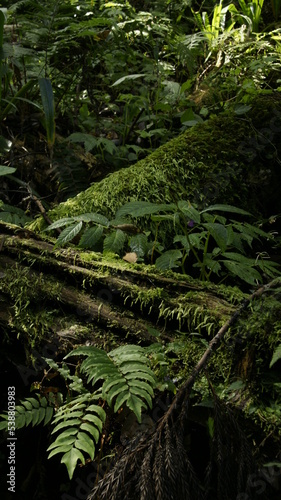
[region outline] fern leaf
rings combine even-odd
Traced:
[[[118,394],[122,392],[127,391],[128,387],[127,383],[124,384],[123,378],[121,382],[122,383],[120,383],[116,385],[108,391],[104,390],[104,386],[102,394],[105,400],[107,398],[109,402],[109,404],[111,404],[113,400]]]
[[[281,344],[279,344],[275,350],[272,357],[269,367],[271,368],[280,358],[281,360]]]
[[[48,424],[51,420],[53,415],[53,407],[48,406],[46,409],[45,414],[45,416],[43,424],[44,426]]]
[[[69,478],[72,479],[75,468],[76,468],[77,462],[80,458],[82,464],[85,464],[85,460],[84,456],[79,449],[75,448],[72,448],[72,449],[65,453],[60,461],[65,464],[68,470]]]
[[[91,460],[93,460],[95,455],[95,449],[90,443],[87,434],[83,432],[79,432],[77,436],[77,440],[76,447],[77,448],[85,452],[90,456]]]
[[[48,458],[49,459],[55,455],[58,454],[68,452],[72,447],[72,443],[70,444],[66,444],[56,447],[58,448],[53,448],[51,452],[49,453]]]
[[[146,355],[146,350],[139,346],[135,346],[125,345],[113,350],[107,354],[105,351],[89,346],[78,348],[71,352],[65,357],[82,354],[87,356],[87,359],[83,361],[80,368],[81,372],[86,374],[89,382],[95,385],[97,381],[104,380],[102,387],[102,396],[110,406],[114,404],[114,411],[116,411],[125,403],[135,414],[139,422],[141,422],[141,409],[152,405],[153,390],[156,384],[155,378],[154,374],[149,366],[149,361]]]
[[[132,410],[136,416],[139,423],[141,423],[141,414],[142,408],[147,408],[147,406],[144,401],[137,396],[133,394],[131,394],[125,399],[127,407]],[[121,407],[123,403],[118,404],[118,402],[116,399],[116,403],[114,409],[115,412]]]
[[[89,432],[93,437],[95,442],[97,443],[99,441],[101,425],[98,431],[97,428],[92,425],[85,422],[81,425],[80,429],[83,430],[85,430]]]
[[[48,403],[45,397],[41,399],[39,395],[38,398],[40,399],[33,398],[26,398],[25,400],[21,401],[21,405],[15,405],[15,424],[17,429],[25,427],[31,424],[34,426],[39,425],[42,421],[44,426],[45,425],[50,422],[53,415],[53,407],[47,405]],[[0,429],[7,430],[7,423],[8,417],[6,413],[2,415],[3,420],[0,424]]]
[[[78,411],[71,412],[71,415],[69,415],[69,419],[70,418],[82,417],[84,413],[82,409]],[[61,411],[61,407],[54,419],[55,424],[56,423],[60,420],[64,419],[65,417],[64,413]],[[85,405],[81,405],[81,408],[85,408],[87,406]]]
[[[60,461],[66,465],[70,479],[72,478],[78,459],[84,464],[85,460],[84,453],[88,454],[92,460],[95,454],[95,445],[99,440],[102,429],[106,416],[104,410],[98,405],[92,404],[92,400],[99,397],[88,393],[81,395],[58,409],[58,413],[54,419],[54,423],[57,424],[53,429],[52,434],[59,433],[55,441],[48,447],[49,454],[48,459],[57,454],[64,453]]]
[[[64,421],[60,423],[53,429],[52,434],[62,429],[63,428],[71,426],[76,426],[80,424],[80,420],[76,418],[73,418],[66,421]],[[83,415],[83,412],[80,413]]]

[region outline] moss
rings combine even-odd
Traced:
[[[129,201],[146,200],[153,202],[173,202],[183,198],[202,205],[215,201],[226,202],[255,211],[268,210],[268,194],[272,188],[272,179],[277,180],[279,174],[273,173],[278,164],[278,136],[279,131],[276,121],[281,111],[281,100],[272,96],[258,97],[249,113],[240,117],[229,111],[210,118],[207,122],[197,125],[161,147],[149,156],[130,167],[113,173],[100,182],[94,184],[85,191],[61,204],[48,213],[52,220],[88,212],[98,212],[112,218],[120,206]],[[46,225],[41,217],[30,226],[35,229],[41,229]]]
[[[23,334],[29,345],[33,347],[39,342],[52,327],[53,321],[59,312],[55,310],[48,311],[44,306],[46,298],[50,299],[52,298],[56,301],[60,294],[62,285],[54,280],[48,278],[47,282],[43,274],[35,275],[30,273],[29,269],[25,268],[23,269],[16,266],[9,269],[5,269],[1,281],[1,289],[2,293],[9,296],[13,301],[13,310],[10,317],[9,326],[17,331],[18,336]]]

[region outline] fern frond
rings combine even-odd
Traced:
[[[92,461],[95,455],[95,447],[99,440],[100,436],[106,416],[105,411],[98,405],[92,404],[93,400],[99,399],[99,395],[87,393],[77,397],[70,402],[60,407],[53,421],[56,425],[51,434],[61,431],[56,439],[48,448],[49,454],[48,459],[56,454],[64,453],[60,461],[66,465],[70,479],[72,478],[78,459],[85,465],[85,454],[89,455]]]
[[[140,424],[141,421],[141,412],[142,408],[152,407],[153,390],[156,384],[155,376],[149,366],[149,361],[146,355],[146,350],[139,346],[131,345],[126,345],[118,348],[108,353],[93,346],[85,346],[77,348],[65,357],[76,355],[86,355],[87,359],[83,361],[80,368],[81,372],[86,374],[88,383],[91,382],[93,386],[100,380],[104,380],[101,390],[102,399],[103,397],[111,407],[114,403],[114,412],[117,412],[125,403],[128,408],[134,412]]]
[[[31,424],[34,426],[41,424],[45,426],[51,421],[53,414],[54,409],[49,404],[45,397],[41,398],[40,399],[40,395],[37,395],[38,399],[34,398],[27,398],[19,403],[21,404],[15,406],[15,424],[16,430],[27,426]],[[1,416],[3,420],[0,423],[0,430],[7,430],[8,420],[8,414],[2,414]]]

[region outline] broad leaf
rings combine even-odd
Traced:
[[[235,207],[231,205],[223,204],[214,204],[216,205],[211,205],[209,206],[205,209],[200,212],[202,214],[207,212],[218,211],[233,213],[241,214],[243,215],[247,215],[251,216],[252,214],[242,209]]]
[[[196,223],[200,223],[201,219],[199,211],[192,206],[189,202],[185,201],[181,201],[178,203],[178,207],[183,214],[188,218]]]
[[[164,253],[159,257],[156,260],[155,264],[158,269],[163,271],[166,270],[178,267],[182,264],[181,263],[180,259],[181,259],[183,255],[181,251],[179,250],[171,250]]]
[[[68,225],[74,222],[74,218],[70,217],[66,217],[68,218],[63,218],[58,220],[54,222],[44,230],[46,231],[50,231],[54,229],[62,227],[66,225]]]
[[[147,236],[143,234],[138,234],[132,237],[131,236],[129,243],[131,251],[134,252],[140,257],[144,256],[147,252],[147,247],[148,243],[147,240]]]
[[[128,80],[132,80],[143,77],[146,75],[144,74],[135,74],[131,75],[127,75],[123,77],[122,77],[112,84],[112,87],[116,86]]]
[[[122,250],[123,247],[127,237],[125,233],[122,230],[118,229],[114,231],[104,239],[104,243],[103,248],[104,248],[104,252],[108,252],[117,253]]]
[[[130,215],[133,217],[141,217],[146,215],[150,215],[162,211],[173,211],[176,209],[176,205],[172,204],[169,205],[165,204],[158,204],[150,202],[142,201],[138,201],[134,202],[130,202],[124,205],[117,211],[116,218],[122,217],[126,215]]]
[[[225,266],[233,275],[238,277],[242,280],[246,282],[251,285],[255,285],[258,282],[262,282],[262,278],[259,272],[252,267],[247,266],[234,261],[221,261]]]
[[[16,168],[12,167],[4,166],[5,165],[0,165],[0,176],[8,175],[13,173],[16,172]]]
[[[79,246],[83,248],[89,248],[89,249],[93,247],[100,241],[103,234],[103,227],[99,225],[98,226],[87,229],[83,234],[79,242]]]
[[[57,239],[55,246],[55,247],[60,246],[72,240],[81,230],[83,225],[82,221],[79,222],[71,225],[64,229],[61,233]]]
[[[88,222],[92,222],[107,227],[109,226],[109,222],[107,218],[103,215],[98,213],[86,213],[72,218],[74,219],[72,220],[79,221]]]
[[[223,253],[226,249],[229,236],[227,229],[224,225],[217,223],[205,223],[204,222],[203,227],[207,229],[216,242],[218,246],[221,250]]]
[[[88,152],[95,148],[98,144],[97,139],[93,136],[92,135],[78,132],[71,134],[68,138],[68,140],[75,143],[80,142],[84,143],[85,151]]]

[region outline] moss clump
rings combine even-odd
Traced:
[[[275,202],[270,195],[280,176],[278,162],[280,122],[281,110],[281,100],[272,96],[261,96],[256,99],[249,114],[240,116],[228,111],[210,118],[207,122],[197,125],[166,144],[144,159],[132,166],[115,172],[76,196],[68,200],[49,212],[50,217],[54,220],[64,217],[68,217],[88,212],[98,212],[112,218],[119,207],[129,201],[142,200],[165,203],[174,202],[180,199],[187,199],[202,206],[216,201],[233,204],[257,212],[266,213]],[[46,223],[40,219],[31,226],[40,230]]]

